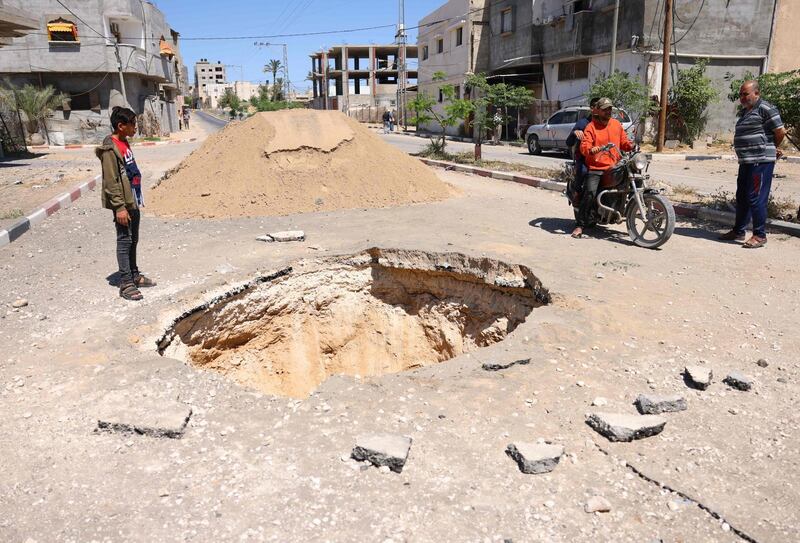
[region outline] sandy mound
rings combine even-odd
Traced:
[[[374,208],[440,200],[452,195],[453,191],[422,163],[386,143],[355,121],[338,112],[306,110],[289,110],[280,112],[260,113],[240,124],[231,125],[207,140],[152,191],[147,209],[159,215],[214,218],[274,215],[356,208]]]

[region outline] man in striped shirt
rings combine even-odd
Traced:
[[[741,85],[739,95],[742,108],[735,128],[734,147],[739,163],[736,198],[736,218],[734,228],[719,238],[723,240],[744,242],[743,248],[759,248],[767,243],[766,233],[767,205],[776,160],[783,154],[778,148],[784,139],[786,131],[777,108],[760,98],[759,82],[749,79]],[[752,218],[753,232],[751,237],[745,242],[745,228]]]

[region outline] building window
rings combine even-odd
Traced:
[[[455,99],[459,99],[461,98],[460,93],[460,87],[461,86],[457,85],[455,86],[454,87],[454,97]]]
[[[566,81],[582,79],[587,79],[589,75],[589,60],[580,60],[576,61],[559,63],[558,68],[558,81]]]
[[[59,18],[47,23],[48,39],[51,42],[79,42],[77,28],[77,26],[72,22],[63,18]]]
[[[427,60],[429,57],[429,49],[427,45],[425,45],[423,46],[422,55],[422,60]]]
[[[437,38],[437,53],[441,54],[444,50],[444,42],[443,38],[439,38],[438,40]]]
[[[444,97],[442,89],[440,88],[438,91],[438,102],[441,103],[444,101]]]
[[[501,15],[500,25],[501,29],[501,34],[511,33],[514,31],[513,18],[513,9],[509,8],[502,11],[500,15]]]
[[[463,45],[463,27],[460,27],[455,30],[455,46],[458,47],[462,45]]]

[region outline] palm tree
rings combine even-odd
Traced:
[[[50,86],[41,89],[29,84],[27,84],[22,87],[17,89],[10,89],[13,95],[16,103],[16,107],[24,113],[27,119],[27,130],[30,135],[37,133],[47,117],[56,107],[60,106],[67,97],[65,94],[56,91],[54,87]]]
[[[277,74],[281,69],[283,67],[280,60],[275,59],[271,59],[264,68],[264,71],[272,74],[273,92],[273,96],[275,96],[275,86],[277,82]]]

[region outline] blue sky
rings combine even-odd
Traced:
[[[194,0],[152,0],[165,15],[169,25],[181,34],[182,38],[268,35],[326,31],[396,24],[398,17],[398,2],[394,0]],[[282,47],[257,48],[253,45],[254,39],[202,41],[187,39],[181,42],[181,52],[193,78],[193,64],[200,58],[207,58],[212,62],[220,61],[224,64],[243,66],[244,80],[263,82],[266,77],[261,68],[271,58],[282,59]],[[310,85],[305,78],[311,67],[309,54],[322,48],[346,43],[351,44],[390,43],[394,41],[395,27],[368,31],[301,37],[270,38],[261,40],[288,44],[290,79],[297,88],[304,89]],[[445,1],[405,0],[406,26],[416,26],[421,18],[441,5]],[[228,80],[240,79],[240,69],[228,67]],[[409,43],[416,43],[416,30],[409,31]]]

